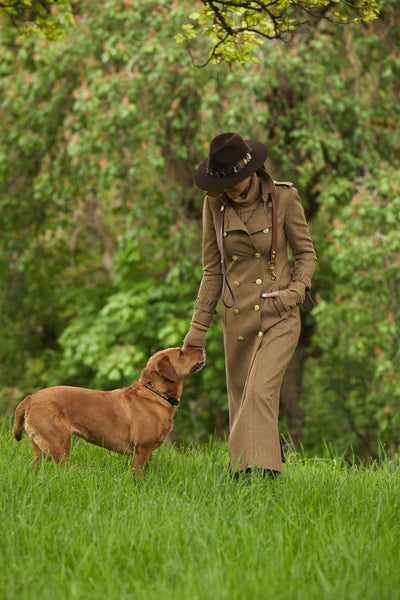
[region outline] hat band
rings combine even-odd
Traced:
[[[233,166],[226,169],[220,169],[214,170],[207,167],[206,173],[208,176],[215,177],[219,178],[224,177],[241,172],[246,166],[250,162],[253,153],[249,150],[244,157],[240,160]]]

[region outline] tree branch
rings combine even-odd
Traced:
[[[357,3],[350,0],[339,0],[339,2],[319,0],[292,0],[284,7],[279,0],[202,0],[203,14],[207,15],[211,21],[206,27],[206,35],[215,34],[220,41],[215,43],[204,66],[213,60],[224,59],[224,48],[228,42],[247,43],[247,48],[244,54],[248,54],[249,47],[257,45],[255,38],[259,37],[265,39],[280,39],[286,42],[288,33],[292,38],[294,30],[314,21],[323,19],[332,23],[343,25],[361,20],[370,20],[377,17],[377,6],[375,0],[370,0],[363,6],[357,6]],[[341,16],[329,14],[333,6],[342,12]],[[231,60],[228,51],[225,59]]]

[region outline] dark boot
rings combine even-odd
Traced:
[[[281,473],[278,471],[267,469],[266,469],[255,468],[251,470],[255,477],[259,477],[263,479],[271,480],[275,480]]]
[[[266,469],[264,472],[263,477],[272,480],[276,479],[277,477],[281,475],[282,474],[278,471]]]
[[[240,481],[244,483],[245,485],[249,485],[250,481],[251,472],[251,468],[246,468],[245,470],[239,471],[235,471],[234,473],[230,473],[235,481]]]
[[[250,485],[252,476],[256,478],[259,477],[263,479],[273,480],[277,478],[281,473],[278,471],[266,469],[254,468],[249,467],[242,471],[238,471],[233,474],[234,480],[238,480],[246,485]]]

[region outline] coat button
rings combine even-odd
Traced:
[[[262,255],[258,252],[256,252],[255,255],[256,258],[260,258],[261,256]]]
[[[235,281],[234,284],[235,287],[239,287],[239,285],[240,285],[238,281]]]
[[[233,256],[232,257],[232,261],[236,262],[238,259],[239,258],[235,255]]]
[[[222,213],[224,211],[225,207],[223,204],[220,209]]]
[[[255,283],[258,285],[261,285],[262,284],[262,280],[261,279],[257,279]]]
[[[263,337],[263,335],[262,331],[259,331],[258,333],[258,337],[261,338]]]
[[[239,313],[239,308],[238,310],[237,308],[233,310],[233,313],[236,315],[240,314]]]
[[[263,230],[263,233],[269,233],[270,229],[268,228],[267,228]]]
[[[255,305],[254,307],[254,311],[258,312],[260,309],[259,305]]]
[[[244,340],[243,336],[238,336],[238,338],[237,338],[239,342],[243,342]]]
[[[223,237],[227,237],[227,232],[223,232]]]

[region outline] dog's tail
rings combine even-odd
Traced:
[[[14,438],[19,442],[22,438],[24,431],[25,412],[26,408],[26,403],[30,396],[27,396],[17,407],[15,413],[13,429],[12,433]]]

